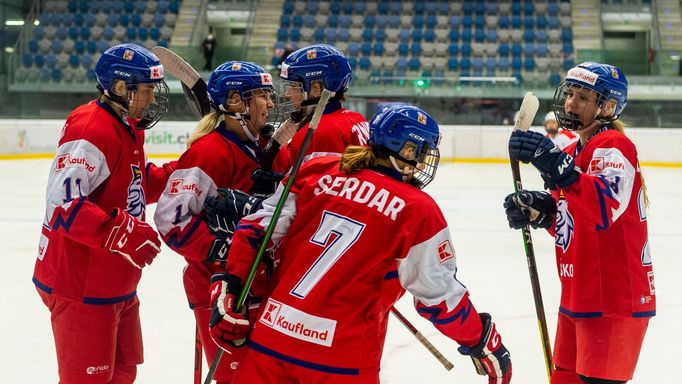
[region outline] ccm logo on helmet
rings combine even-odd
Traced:
[[[315,72],[311,72],[305,73],[305,77],[317,76],[322,74],[324,72],[322,71],[313,71]]]

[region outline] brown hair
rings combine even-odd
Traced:
[[[342,156],[340,162],[339,169],[347,173],[351,173],[377,165],[377,157],[371,146],[348,146]]]

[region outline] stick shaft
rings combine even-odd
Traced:
[[[201,340],[199,334],[198,323],[195,326],[195,347],[194,370],[194,379],[193,384],[200,384],[202,375],[202,345]]]
[[[422,334],[407,318],[405,318],[395,307],[391,307],[390,311],[417,339],[444,367],[444,368],[449,371],[455,366]]]

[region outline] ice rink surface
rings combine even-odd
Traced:
[[[490,312],[513,358],[513,383],[531,384],[547,382],[521,233],[508,229],[502,205],[503,197],[512,191],[510,168],[508,164],[469,164],[447,163],[440,166],[436,179],[426,190],[435,197],[444,212],[452,232],[459,268],[458,277],[470,290],[472,300],[478,310]],[[44,207],[45,185],[51,160],[0,160],[0,173],[4,181],[0,186],[1,195],[6,204],[0,212],[0,336],[0,384],[57,383],[57,367],[48,309],[41,302],[31,281]],[[649,231],[658,298],[657,316],[651,321],[633,383],[677,383],[678,349],[682,341],[682,260],[680,256],[682,197],[682,168],[657,168],[644,166],[643,170],[651,203],[649,214]],[[145,269],[139,289],[145,349],[145,363],[139,367],[137,383],[191,383],[194,357],[194,319],[187,305],[181,281],[182,258],[165,247],[153,264]],[[457,353],[455,343],[441,335],[412,309],[411,299],[408,294],[396,305],[456,366],[449,373],[395,319],[391,319],[381,369],[382,382],[389,384],[441,383],[485,383],[485,378],[477,376],[469,359]],[[533,237],[550,336],[553,344],[559,296],[559,286],[551,239],[544,231],[533,231]],[[540,177],[532,167],[523,166],[522,175],[526,189],[541,188]],[[149,206],[147,218],[153,217],[153,206]]]

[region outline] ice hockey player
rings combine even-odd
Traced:
[[[574,133],[572,131],[560,128],[554,111],[548,111],[544,118],[545,137],[549,138],[560,150],[566,147],[570,144],[578,139],[578,136]]]
[[[557,264],[562,289],[553,359],[556,368],[551,379],[552,384],[580,383],[605,384],[623,383],[632,379],[649,320],[655,313],[656,295],[648,237],[646,208],[648,202],[635,146],[624,134],[624,124],[618,119],[627,103],[628,84],[625,75],[615,66],[591,62],[585,62],[569,70],[556,91],[553,104],[559,123],[563,128],[576,131],[580,139],[561,151],[548,139],[539,133],[515,131],[508,144],[512,158],[533,164],[552,187],[550,193],[535,191],[521,191],[517,199],[512,193],[506,197],[504,204],[510,226],[517,229],[529,224],[536,228],[545,228],[554,236]]]
[[[342,156],[322,156],[310,160],[302,166],[287,197],[269,247],[278,245],[277,254],[280,262],[273,276],[271,294],[258,311],[235,312],[235,304],[283,188],[263,202],[263,209],[243,219],[236,230],[227,263],[227,273],[213,276],[211,290],[214,315],[221,320],[210,329],[215,341],[228,350],[246,345],[246,351],[234,378],[234,383],[304,382],[309,384],[326,383],[378,383],[380,363],[390,307],[408,290],[414,297],[416,310],[440,331],[461,345],[460,352],[472,357],[480,373],[489,377],[489,383],[509,383],[512,371],[511,359],[489,314],[477,312],[469,298],[468,290],[457,279],[456,258],[445,219],[435,200],[420,190],[434,178],[438,166],[440,133],[437,123],[423,110],[409,105],[389,105],[378,111],[370,125],[369,146],[349,146]]]
[[[164,67],[151,51],[133,44],[120,44],[105,51],[94,66],[100,98],[75,109],[68,117],[63,127],[55,157],[49,172],[45,214],[33,281],[43,301],[50,311],[58,364],[59,383],[132,383],[136,377],[137,365],[143,363],[143,352],[139,313],[139,302],[136,292],[143,268],[151,262],[160,250],[158,235],[145,221],[145,207],[158,199],[173,168],[172,162],[159,168],[147,161],[144,149],[144,129],[152,127],[167,111],[168,89],[164,81]]]

